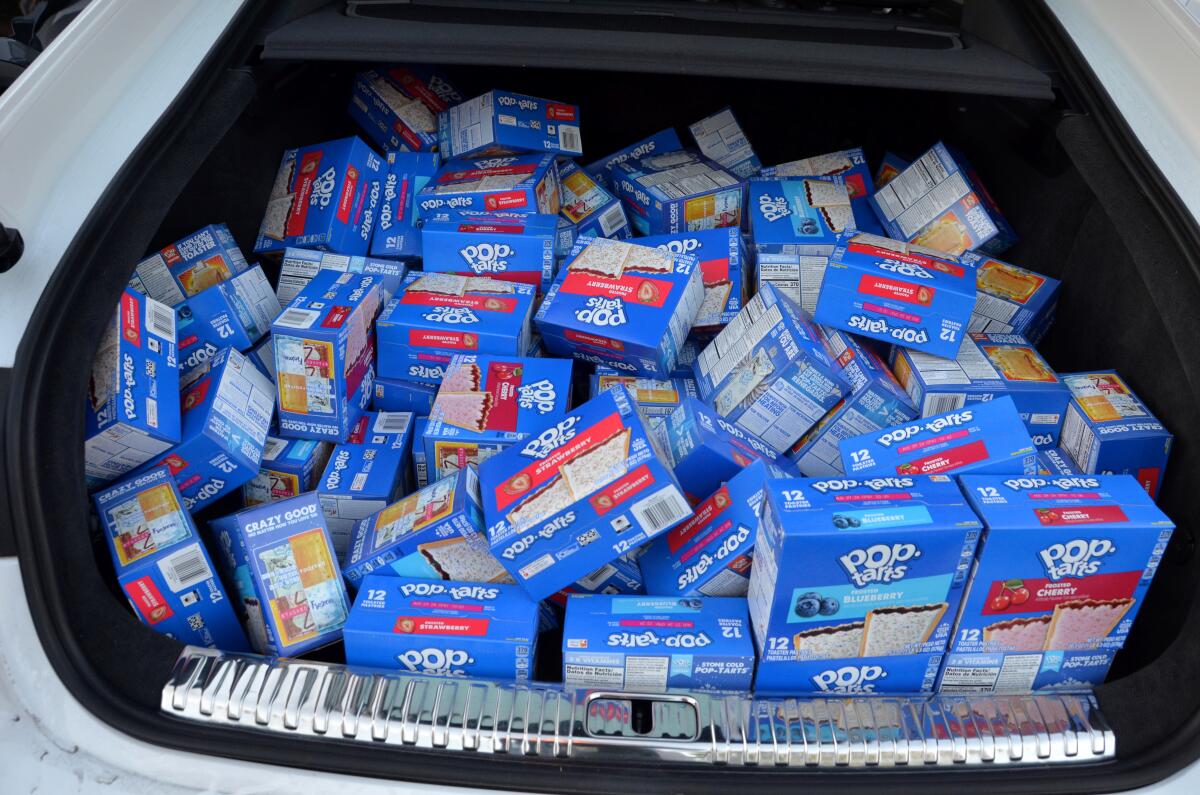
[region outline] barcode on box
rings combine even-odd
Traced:
[[[922,416],[931,416],[960,409],[966,404],[966,394],[962,393],[956,394],[938,394],[927,396],[922,411]]]
[[[320,316],[320,312],[316,310],[303,309],[297,308],[288,308],[279,317],[275,322],[277,325],[292,328],[309,328],[315,323]]]
[[[648,536],[653,536],[671,527],[689,517],[692,511],[677,488],[673,484],[632,505],[631,512]]]
[[[146,299],[146,326],[153,334],[175,343],[176,337],[176,318],[174,309],[151,298]]]
[[[606,564],[595,571],[578,580],[578,584],[587,590],[595,590],[602,583],[616,573],[616,568],[610,564]]]
[[[619,202],[614,204],[604,211],[600,217],[599,222],[602,232],[605,237],[609,237],[624,225],[625,219],[621,204]]]
[[[559,124],[558,130],[559,144],[559,148],[565,151],[582,154],[579,128],[575,126]]]
[[[171,591],[176,593],[193,588],[198,584],[211,579],[213,575],[199,543],[194,543],[159,560],[157,564]]]
[[[385,433],[389,434],[404,433],[412,419],[412,414],[407,412],[379,412],[373,427],[373,433]]]
[[[354,476],[350,489],[352,491],[362,491],[365,487],[369,473],[359,473]]]

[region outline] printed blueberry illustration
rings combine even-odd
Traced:
[[[833,597],[823,597],[820,601],[819,613],[824,616],[830,616],[836,614],[840,608],[840,604],[839,600]]]
[[[819,613],[821,605],[821,600],[810,595],[806,594],[801,596],[797,601],[795,607],[795,611],[798,616],[804,618],[810,618],[815,616]]]

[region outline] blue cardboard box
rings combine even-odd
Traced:
[[[221,223],[206,226],[147,257],[136,265],[130,286],[159,302],[173,306],[247,270],[249,266],[226,225]]]
[[[251,349],[268,331],[281,310],[277,297],[260,266],[255,267],[211,287],[177,305],[175,309],[180,365],[181,385],[190,384],[210,358],[221,348],[231,346],[243,352]]]
[[[441,479],[362,519],[355,524],[341,570],[347,582],[354,591],[364,577],[373,574],[480,582],[511,582],[506,572],[491,554],[484,535],[477,474],[474,467],[466,467]]]
[[[1000,254],[1016,241],[1016,234],[963,154],[939,142],[875,193],[872,202],[888,236],[954,255],[975,249],[988,254]]]
[[[572,362],[561,359],[460,354],[451,359],[430,412],[425,432],[419,443],[425,449],[429,480],[436,480],[472,464],[476,465],[525,438],[562,419],[569,405]]]
[[[605,564],[550,597],[551,601],[565,608],[567,600],[572,593],[595,594],[644,594],[646,590],[640,564],[639,549],[620,556]]]
[[[742,226],[746,183],[742,179],[713,161],[695,152],[681,150],[643,156],[638,159],[614,163],[610,168],[614,189],[625,204],[630,222],[637,234],[644,235],[699,231],[706,229]]]
[[[699,310],[703,297],[702,275],[696,259],[690,255],[672,254],[650,247],[604,238],[580,237],[576,242],[568,261],[538,309],[535,320],[545,346],[551,355],[606,365],[627,373],[663,379],[675,368],[677,355]]]
[[[841,232],[856,229],[855,218],[848,189],[842,176],[790,179],[752,180],[749,186],[749,206],[750,228],[760,264],[766,261],[797,261],[800,256],[827,256],[832,252]]]
[[[349,665],[391,669],[414,674],[524,681],[532,679],[540,606],[514,586],[419,579],[407,577],[367,575],[359,591],[344,632],[346,655]]]
[[[399,289],[407,272],[406,264],[396,260],[373,257],[352,256],[307,249],[287,248],[281,258],[280,275],[276,289],[280,307],[287,307],[322,269],[344,273],[373,275],[379,277],[382,287],[381,303],[386,304]]]
[[[555,157],[550,154],[520,154],[445,161],[436,173],[417,194],[417,209],[423,219],[436,214],[460,211],[537,213],[557,215],[560,208],[558,177]]]
[[[702,154],[741,178],[748,179],[756,176],[762,168],[762,164],[734,116],[732,109],[726,107],[716,113],[689,126],[689,130]]]
[[[231,562],[246,566],[262,618],[266,653],[282,656],[296,656],[339,640],[349,609],[349,601],[316,492],[240,511],[223,524],[230,536]]]
[[[302,439],[284,439],[269,435],[266,440],[258,473],[241,487],[244,507],[251,507],[290,498],[315,489],[333,448],[331,442]]]
[[[1038,450],[1038,475],[1043,477],[1050,476],[1066,476],[1083,474],[1065,452],[1058,448]]]
[[[522,357],[529,348],[535,288],[530,285],[485,278],[441,273],[412,273],[406,278],[402,290],[388,305],[376,323],[376,336],[379,348],[379,374],[384,377],[438,384],[451,357],[459,353],[483,353]]]
[[[299,293],[271,326],[275,352],[280,426],[285,436],[345,441],[352,425],[371,398],[371,384],[374,374],[374,343],[371,328],[381,305],[383,276],[320,270]]]
[[[749,261],[743,239],[737,228],[726,228],[646,237],[638,240],[639,245],[654,246],[670,254],[684,254],[694,256],[699,262],[704,288],[704,297],[693,325],[694,330],[704,333],[715,333],[732,321],[744,304],[749,291]]]
[[[688,397],[652,432],[665,459],[670,465],[687,499],[693,504],[705,498],[743,469],[757,460],[774,465],[778,455],[768,443],[720,417],[713,409],[694,397]],[[781,473],[772,466],[770,474],[778,477]]]
[[[177,443],[181,437],[175,314],[172,308],[131,289],[125,289],[117,310],[103,333],[92,365],[85,411],[85,471],[89,487],[97,486],[125,474]]]
[[[220,497],[237,489],[258,473],[274,406],[274,391],[270,382],[244,355],[232,348],[223,348],[210,360],[209,369],[181,393],[182,430],[180,442],[162,455],[156,456],[143,470],[167,464],[181,493],[187,510],[195,513]]]
[[[378,225],[371,238],[370,251],[371,256],[413,260],[422,255],[420,225],[422,217],[417,197],[442,166],[440,156],[435,153],[414,153],[394,152],[389,155],[389,161],[382,183]]]
[[[451,107],[438,116],[439,149],[446,158],[464,158],[515,152],[554,153],[571,157],[582,155],[579,106],[500,90],[494,90]]]
[[[1006,395],[1011,397],[1032,439],[1040,450],[1057,446],[1066,408],[1071,399],[1071,393],[1061,379],[1025,338],[1014,334],[969,333],[954,358],[945,359],[898,347],[893,348],[893,372],[923,415],[932,415],[995,399]]]
[[[811,177],[839,177],[843,180],[849,195],[856,228],[861,231],[884,235],[871,203],[871,198],[876,189],[861,146],[789,162],[762,169],[760,176],[764,179],[789,179]]]
[[[415,381],[409,381],[400,379],[376,378],[373,385],[374,393],[372,409],[376,411],[399,412],[409,412],[419,416],[428,416],[437,393],[437,386]]]
[[[246,356],[257,369],[269,378],[271,382],[275,382],[275,361],[273,341],[269,331],[260,341],[245,352]],[[277,428],[277,419],[273,417],[273,427]]]
[[[491,550],[519,584],[536,600],[546,597],[685,520],[692,513],[674,477],[662,460],[627,391],[616,387],[589,401],[539,433],[485,461],[480,467],[481,495]]]
[[[760,693],[798,694],[915,693],[932,691],[963,593],[982,526],[950,476],[772,480],[766,486],[748,597],[751,620],[760,658],[755,690]]]
[[[253,251],[262,254],[275,254],[288,247],[311,248],[349,255],[366,255],[378,216],[385,164],[378,154],[357,136],[286,150],[282,158]]]
[[[346,553],[354,527],[362,519],[385,508],[413,485],[411,454],[414,443],[413,435],[414,417],[411,413],[367,412],[358,418],[349,442],[337,445],[332,452],[316,487],[333,547],[340,561]]]
[[[253,651],[260,654],[270,654],[270,641],[267,634],[266,619],[251,570],[251,564],[243,536],[239,533],[235,513],[209,520],[202,532],[224,583],[232,585],[236,596],[232,605]]]
[[[764,487],[769,475],[766,463],[755,461],[732,476],[695,507],[693,515],[683,523],[652,541],[639,561],[648,592],[661,595],[741,597],[747,593]]]
[[[610,190],[614,189],[612,169],[617,164],[651,155],[678,151],[684,148],[674,129],[667,128],[611,154],[584,166],[584,170],[606,188]]]
[[[977,405],[917,419],[907,423],[844,439],[839,442],[844,472],[851,476],[924,475],[978,473],[1016,475],[1036,474],[1036,449],[1010,396],[1005,396]]]
[[[863,233],[841,235],[830,258],[818,297],[814,319],[818,322],[873,339],[914,349],[934,356],[954,358],[966,334],[977,299],[975,270],[946,255],[935,256],[906,244]]]
[[[352,91],[349,113],[368,137],[384,152],[428,152],[437,147],[437,116],[451,105],[463,102],[463,97],[443,74],[425,66],[379,66],[356,75]]]
[[[560,213],[557,221],[556,256],[563,257],[568,255],[577,238],[584,235],[617,239],[627,239],[633,235],[622,202],[572,160],[559,159],[558,172],[560,191]]]
[[[767,282],[739,313],[700,353],[692,367],[701,399],[727,421],[766,442],[781,456],[846,394],[848,387],[806,313]]]
[[[680,404],[684,398],[698,396],[695,380],[689,375],[660,380],[625,375],[611,368],[598,365],[590,379],[590,397],[594,397],[616,385],[623,385],[629,392],[642,415],[651,421],[652,426],[659,420],[671,414]]]
[[[844,473],[839,446],[841,440],[911,421],[919,415],[909,397],[887,366],[873,350],[860,343],[854,336],[838,330],[816,326],[817,331],[823,338],[843,379],[850,387],[848,394],[797,441],[787,455],[802,475],[809,477],[836,477]]]
[[[453,273],[465,276],[489,277],[530,284],[540,293],[547,291],[553,279],[558,218],[552,215],[505,213],[486,213],[482,214],[443,216],[425,219],[422,229],[423,271]]]
[[[156,467],[120,482],[93,495],[116,570],[118,582],[138,617],[154,630],[188,644],[236,652],[250,649],[221,580],[214,573],[212,562],[188,512],[183,507],[182,498],[166,467]]]
[[[747,691],[753,678],[755,658],[748,626],[745,600],[730,598],[687,598],[648,596],[573,595],[568,599],[563,634],[563,682],[568,687],[611,689],[619,691],[661,692],[670,688]]]
[[[1061,283],[1057,280],[974,251],[969,251],[960,256],[960,262],[975,269],[978,300],[971,318],[970,331],[1020,334],[1036,346],[1054,320]]]
[[[941,693],[1021,693],[1053,689],[1084,689],[1102,682],[1113,654],[1121,648],[1141,606],[1173,532],[1173,522],[1160,512],[1135,478],[1125,475],[1101,476],[1015,477],[970,475],[961,478],[962,489],[988,529],[977,554],[971,584],[938,682]]]
[[[415,444],[412,451],[413,472],[416,488],[423,488],[429,484],[427,461],[423,447]],[[414,438],[423,438],[424,433],[428,426],[428,417],[417,417],[414,422]]]
[[[1114,370],[1063,374],[1062,379],[1073,395],[1063,425],[1060,448],[1067,453],[1082,472],[1090,474],[1129,474],[1134,476],[1152,498],[1157,498],[1174,437],[1149,410]]]

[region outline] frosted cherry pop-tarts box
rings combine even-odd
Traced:
[[[771,480],[766,485],[748,596],[751,620],[760,659],[755,692],[794,694],[914,693],[931,691],[966,583],[982,526],[950,476]]]
[[[1114,653],[1123,646],[1172,535],[1174,524],[1155,505],[1135,478],[1127,475],[1039,477],[967,476],[961,478],[962,489],[988,529],[978,552],[970,587],[938,682],[941,693],[1024,693],[1043,690],[1084,689],[1103,681]]]
[[[530,596],[540,600],[596,570],[599,566],[627,553],[692,515],[674,477],[664,463],[624,387],[616,386],[480,465],[481,494],[490,545],[494,554]]]
[[[1005,396],[985,403],[919,419],[903,424],[841,440],[839,444],[845,473],[851,476],[956,474],[975,473],[1017,475],[1034,475],[1037,470],[1036,449],[1010,396]]]

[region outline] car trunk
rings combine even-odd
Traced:
[[[933,11],[879,25],[882,15],[855,11],[850,24],[813,12],[792,29],[755,7],[748,22],[720,17],[609,14],[602,19],[549,21],[515,5],[475,16],[467,27],[434,9],[358,6],[358,19],[327,8],[273,28],[255,57],[206,84],[169,145],[140,153],[138,182],[106,198],[105,214],[75,246],[76,265],[59,272],[24,344],[24,421],[37,435],[12,438],[27,465],[17,477],[35,545],[25,566],[43,637],[63,677],[99,715],[130,732],[171,746],[256,760],[433,782],[531,789],[606,791],[627,788],[698,791],[739,785],[962,788],[969,780],[995,791],[1048,788],[1093,790],[1131,785],[1190,757],[1200,694],[1180,686],[1196,670],[1198,627],[1193,518],[1198,496],[1186,485],[1200,473],[1200,388],[1194,355],[1200,283],[1193,252],[1196,229],[1044,17],[1010,19],[974,20],[1026,61],[965,31],[933,33]],[[938,702],[935,716],[916,702],[801,702],[607,696],[595,704],[556,689],[446,686],[413,678],[350,678],[338,669],[338,648],[315,655],[332,666],[265,665],[193,655],[177,665],[182,647],[139,623],[117,589],[82,486],[82,425],[70,407],[85,393],[91,347],[137,257],[208,223],[225,222],[249,252],[283,148],[356,133],[345,111],[354,72],[379,58],[438,61],[468,95],[497,86],[581,104],[587,161],[670,125],[679,128],[731,104],[762,161],[768,165],[861,144],[873,167],[887,150],[912,158],[940,139],[964,148],[1022,239],[1003,259],[1064,281],[1058,317],[1040,350],[1058,371],[1115,367],[1177,437],[1159,504],[1179,525],[1128,643],[1096,696],[1055,715],[1049,702]],[[909,732],[933,743],[900,767],[884,761],[884,710],[914,710]],[[975,724],[986,709],[1007,716],[1006,734],[1032,750],[1019,765],[959,764],[989,758],[977,746],[999,733]],[[1115,757],[1040,752],[1082,721],[1103,736],[1104,719],[1117,740]],[[325,703],[365,721],[344,732],[315,731],[311,705]],[[259,700],[236,720],[214,718],[212,698],[225,705],[239,691]],[[832,755],[779,752],[809,738],[836,748]],[[546,638],[539,675],[555,677],[554,638]],[[638,46],[663,29],[680,36],[657,50]],[[782,715],[809,723],[794,737]],[[1088,765],[1039,764],[1086,756]]]

